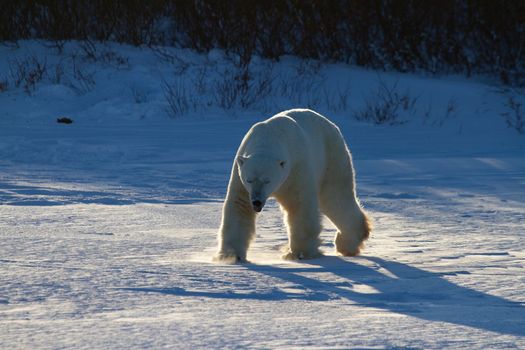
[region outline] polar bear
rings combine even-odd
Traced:
[[[255,124],[244,137],[236,155],[223,208],[221,225],[218,234],[219,248],[214,260],[230,262],[246,262],[248,246],[255,236],[256,216],[263,208],[267,199],[272,196],[278,201],[285,216],[289,242],[283,258],[292,260],[318,257],[322,255],[320,251],[321,213],[325,214],[338,228],[335,238],[335,246],[338,253],[345,256],[358,255],[365,241],[369,236],[371,229],[370,221],[360,205],[356,195],[354,173],[351,155],[337,126],[321,115],[311,110],[303,109],[294,109],[282,112],[264,121]]]

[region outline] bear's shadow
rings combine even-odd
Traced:
[[[266,293],[251,292],[247,293],[188,291],[182,288],[125,288],[129,291],[149,292],[192,297],[265,300],[270,301],[292,299],[298,299],[314,301],[324,301],[337,299],[350,304],[386,310],[430,321],[440,321],[509,335],[525,336],[525,308],[523,303],[515,302],[455,284],[442,277],[446,275],[469,274],[465,271],[458,271],[440,274],[427,271],[395,261],[389,261],[374,257],[361,257],[349,259],[332,256],[327,256],[319,259],[301,261],[298,267],[250,264],[241,265],[248,270],[285,281],[298,288],[291,291],[279,289]],[[328,282],[312,277],[320,273],[328,273],[336,276]],[[360,261],[367,264],[359,264],[352,261]]]

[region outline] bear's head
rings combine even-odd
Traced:
[[[262,154],[255,154],[246,156],[237,156],[237,164],[241,181],[244,187],[250,195],[250,202],[253,208],[256,212],[260,212],[264,206],[266,201],[274,192],[278,190],[287,178],[289,173],[289,166],[288,162],[282,159],[268,155]]]

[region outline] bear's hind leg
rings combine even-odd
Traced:
[[[354,192],[351,188],[347,189],[335,188],[335,186],[327,185],[323,190],[320,200],[321,210],[335,225],[338,229],[334,241],[337,252],[344,256],[354,256],[359,254],[364,245],[364,241],[369,237],[371,230],[371,224],[369,218],[360,206]]]

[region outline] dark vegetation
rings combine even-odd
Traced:
[[[57,118],[57,123],[68,124],[72,124],[73,122],[73,120],[67,117],[61,117]]]
[[[83,40],[114,41],[136,45],[169,45],[207,51],[213,48],[225,49],[228,53],[238,55],[240,64],[248,65],[253,54],[277,60],[283,55],[296,55],[301,57],[350,63],[373,68],[437,73],[486,74],[496,77],[507,85],[525,86],[525,1],[507,0],[462,0],[419,1],[415,0],[304,0],[239,0],[217,1],[152,0],[148,1],[62,0],[10,1],[0,0],[0,42],[15,42],[21,39],[44,39],[53,41],[59,50],[65,40]]]

